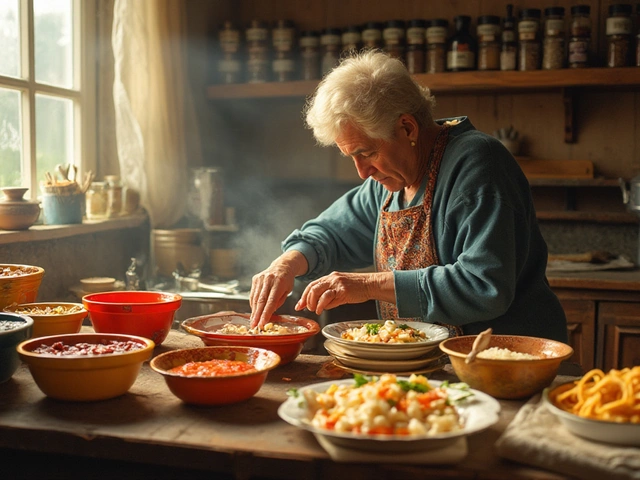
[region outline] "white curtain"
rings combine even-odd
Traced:
[[[169,228],[185,214],[188,170],[188,152],[194,152],[187,145],[187,137],[191,142],[197,137],[195,115],[187,79],[186,22],[185,2],[170,0],[115,0],[112,36],[114,59],[114,83],[113,87],[118,157],[121,177],[124,184],[140,191],[141,203],[149,212],[152,228]],[[200,164],[200,158],[191,160],[193,164]]]

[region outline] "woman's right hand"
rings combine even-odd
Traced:
[[[296,276],[306,273],[308,266],[307,260],[300,252],[292,250],[284,253],[279,257],[265,270],[253,276],[250,295],[251,317],[251,327],[257,327],[262,328],[270,321],[271,317],[279,307],[283,305],[287,297],[293,289]]]

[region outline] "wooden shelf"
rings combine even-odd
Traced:
[[[578,178],[529,178],[529,184],[533,187],[594,187],[621,188],[618,179],[602,178],[594,178],[590,179]]]
[[[605,223],[628,224],[633,224],[638,223],[639,217],[635,214],[624,212],[595,212],[563,211],[536,211],[538,220],[571,221],[593,223]]]
[[[452,72],[432,74],[418,74],[414,76],[418,82],[429,87],[433,93],[443,94],[480,93],[556,90],[579,87],[591,88],[606,87],[607,89],[640,87],[640,68],[630,67],[626,68],[599,68],[523,71],[486,71]],[[295,81],[291,82],[274,82],[250,84],[212,85],[207,88],[207,97],[212,100],[290,97],[302,97],[312,94],[319,82],[315,81]]]

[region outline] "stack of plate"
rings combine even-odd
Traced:
[[[322,333],[327,339],[324,344],[325,348],[330,355],[334,357],[334,363],[338,366],[355,373],[375,374],[390,373],[401,375],[409,375],[413,373],[428,373],[441,369],[446,362],[446,355],[438,348],[439,344],[449,336],[447,328],[433,324],[418,322],[401,322],[412,328],[424,332],[427,337],[426,341],[411,343],[375,343],[360,341],[355,341],[342,338],[342,333],[351,328],[359,328],[368,323],[384,323],[380,320],[361,320],[342,322],[328,325],[323,328]]]

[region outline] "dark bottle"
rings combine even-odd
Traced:
[[[517,38],[516,25],[517,21],[513,13],[513,4],[507,4],[507,15],[503,18],[502,23],[501,48],[500,59],[500,69],[504,71],[512,71],[517,69],[517,52],[518,48],[517,43]]]
[[[447,51],[447,70],[452,71],[462,71],[475,69],[476,64],[477,44],[476,40],[470,33],[471,16],[460,15],[455,17],[454,21],[455,27],[455,32],[452,37],[448,40]]]

